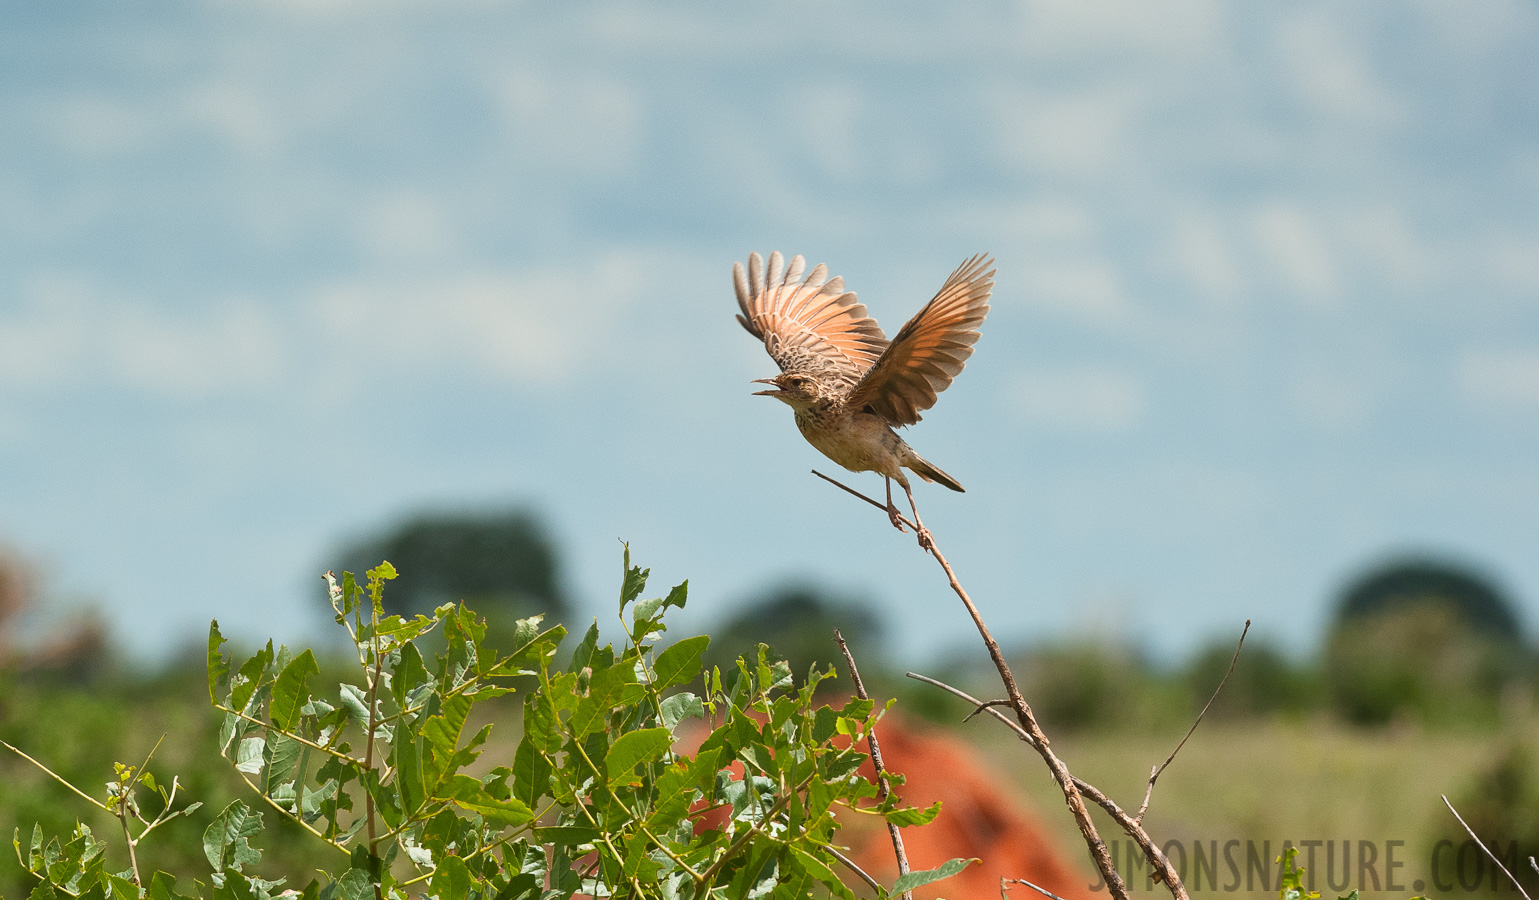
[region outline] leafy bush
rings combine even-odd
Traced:
[[[676,898],[854,896],[834,871],[835,809],[877,816],[899,826],[927,823],[938,812],[873,801],[877,788],[857,772],[865,757],[857,748],[878,717],[871,701],[851,699],[842,710],[813,702],[814,689],[833,672],[814,670],[798,690],[787,665],[761,647],[726,670],[702,671],[708,637],[687,638],[657,651],[665,611],[686,604],[686,583],[660,598],[640,601],[648,572],[630,565],[628,550],[618,612],[627,636],[622,647],[600,646],[595,623],[559,669],[554,663],[564,628],[541,629],[540,616],[519,621],[514,649],[504,655],[485,643],[485,624],[461,604],[409,618],[384,613],[383,586],[396,573],[388,563],[370,571],[363,587],[348,574],[329,583],[336,621],[348,630],[363,676],[322,695],[311,688],[320,671],[313,653],[266,647],[242,662],[226,658],[217,622],[211,626],[207,657],[209,697],[222,716],[218,744],[262,806],[227,805],[202,835],[211,880],[193,883],[195,896],[232,900],[270,900],[287,881],[258,875],[266,812],[296,823],[335,860],[297,893],[306,900],[361,900],[371,896],[554,900],[574,895]],[[177,879],[151,869],[143,839],[194,810],[176,807],[179,781],[152,777],[146,761],[117,768],[103,800],[76,792],[120,823],[130,869],[108,872],[104,843],[83,822],[64,838],[16,832],[17,855],[40,882],[31,897],[180,898]],[[477,708],[521,690],[523,731],[509,767],[480,763],[493,725],[476,726]],[[967,862],[955,859],[940,869],[903,876],[883,897],[953,874]],[[689,719],[710,730],[692,757],[675,751],[675,735]],[[417,642],[438,631],[443,651],[424,658]]]

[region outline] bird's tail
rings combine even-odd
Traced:
[[[954,478],[927,461],[914,454],[911,462],[906,465],[927,482],[938,483],[954,491],[964,492],[964,488]]]

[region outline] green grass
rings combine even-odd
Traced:
[[[1252,841],[1275,857],[1285,841],[1326,840],[1359,842],[1373,841],[1380,856],[1374,869],[1384,878],[1383,854],[1389,841],[1405,841],[1396,852],[1396,880],[1407,887],[1402,892],[1374,891],[1370,880],[1364,895],[1439,894],[1431,880],[1430,857],[1436,842],[1457,826],[1438,797],[1441,792],[1456,800],[1520,731],[1482,734],[1428,732],[1413,728],[1358,730],[1324,720],[1309,722],[1204,723],[1157,782],[1144,826],[1158,841],[1179,840],[1190,855],[1196,842]],[[1074,773],[1105,791],[1124,808],[1134,812],[1142,801],[1150,767],[1166,759],[1181,734],[1067,734],[1053,739],[1053,747]],[[978,723],[971,736],[979,739],[991,763],[1019,787],[1066,852],[1080,863],[1088,882],[1098,880],[1061,793],[1038,756],[1003,730]],[[1317,850],[1315,888],[1328,896],[1323,846]],[[1110,818],[1096,813],[1103,839],[1124,838]],[[1445,884],[1452,883],[1451,856],[1445,854],[1439,874]],[[1275,896],[1275,881],[1271,891],[1236,891],[1236,895]],[[1145,878],[1132,882],[1138,891],[1151,890]],[[1522,729],[1532,738],[1539,730],[1530,722]],[[1219,883],[1232,880],[1220,863]],[[1411,886],[1419,878],[1426,882],[1420,892]],[[1237,855],[1244,869],[1243,842]],[[1203,894],[1217,895],[1205,882]]]

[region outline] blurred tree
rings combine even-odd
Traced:
[[[1434,561],[1413,559],[1382,566],[1350,585],[1341,598],[1325,654],[1324,673],[1333,703],[1345,719],[1362,724],[1380,724],[1409,715],[1426,723],[1493,722],[1500,716],[1502,692],[1515,684],[1526,663],[1520,625],[1512,604],[1484,579],[1469,570]]]
[[[836,628],[844,634],[868,687],[881,665],[883,623],[867,604],[810,584],[792,584],[779,587],[751,600],[739,613],[714,632],[707,656],[709,665],[725,665],[760,642],[769,645],[790,663],[792,672],[800,683],[815,662],[822,668],[835,663],[845,687],[849,686],[846,668],[833,634]]]
[[[381,537],[355,544],[339,554],[335,572],[350,571],[361,578],[362,573],[388,559],[400,575],[386,586],[384,601],[388,611],[403,614],[427,613],[443,603],[465,600],[494,625],[543,611],[551,622],[562,620],[570,610],[561,588],[557,555],[545,526],[530,512],[517,510],[504,512],[427,514],[414,516]]]
[[[1337,608],[1336,621],[1338,627],[1348,621],[1430,603],[1444,605],[1473,630],[1503,642],[1518,644],[1522,642],[1521,624],[1511,601],[1501,595],[1488,579],[1467,568],[1430,559],[1410,558],[1391,562],[1374,569],[1353,582],[1342,595]]]
[[[1187,705],[1179,687],[1161,679],[1147,660],[1135,647],[1094,639],[1065,642],[1032,649],[1015,668],[1023,692],[1044,726],[1080,730],[1162,728],[1188,718]]]
[[[1251,637],[1246,643],[1232,673],[1207,714],[1216,718],[1239,718],[1303,712],[1316,704],[1320,698],[1319,676],[1312,665],[1293,665],[1281,650]],[[1192,709],[1200,710],[1223,679],[1234,656],[1234,644],[1220,641],[1209,644],[1187,663],[1183,675]]]
[[[17,620],[32,601],[35,587],[35,578],[32,571],[19,556],[4,547],[0,547],[0,665],[3,665],[13,650],[16,639]]]

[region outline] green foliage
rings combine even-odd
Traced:
[[[1510,686],[1516,687],[1525,662],[1520,650],[1466,624],[1451,607],[1427,601],[1348,620],[1334,631],[1325,650],[1324,673],[1334,707],[1348,721],[1361,724],[1382,724],[1404,717],[1430,724],[1492,723],[1498,719],[1503,694]]]
[[[1298,849],[1292,846],[1287,846],[1277,860],[1279,864],[1279,900],[1320,900],[1320,892],[1306,889],[1304,875],[1305,869],[1296,865]],[[1356,889],[1348,894],[1340,897],[1339,900],[1358,900],[1359,893]],[[1423,900],[1423,898],[1412,898],[1412,900]]]
[[[876,787],[859,775],[861,742],[881,713],[871,701],[851,699],[841,710],[814,702],[814,692],[833,672],[813,670],[804,686],[762,645],[726,669],[703,665],[708,639],[698,636],[659,649],[666,610],[686,605],[685,584],[654,600],[642,600],[648,572],[631,565],[627,549],[619,611],[626,638],[620,647],[601,643],[595,622],[560,667],[556,661],[564,627],[543,628],[539,615],[516,622],[506,653],[488,644],[486,624],[463,605],[446,604],[411,618],[386,613],[385,586],[397,574],[388,562],[370,571],[362,585],[349,573],[327,582],[337,624],[348,629],[361,677],[321,689],[320,667],[311,652],[266,645],[244,660],[227,657],[217,622],[211,625],[207,651],[209,696],[221,716],[217,746],[260,805],[227,804],[202,834],[210,881],[194,881],[194,896],[221,900],[270,900],[287,881],[259,876],[267,819],[289,820],[331,852],[331,861],[299,893],[304,900],[429,897],[493,900],[562,900],[575,894],[658,898],[854,896],[835,872],[836,810],[879,816],[899,826],[923,824],[938,812],[876,801]],[[121,823],[130,868],[116,871],[107,865],[106,843],[82,823],[66,838],[47,838],[41,826],[14,842],[21,864],[40,881],[31,896],[176,899],[177,879],[151,868],[143,841],[157,827],[192,810],[175,808],[176,780],[166,789],[143,765],[119,768],[103,802],[80,796]],[[482,705],[503,708],[516,689],[522,696],[522,728],[510,766],[490,766],[480,760],[491,734]],[[955,860],[933,871],[911,874],[892,893],[952,875],[969,861]],[[705,733],[693,756],[679,751],[678,735],[686,727]],[[154,815],[139,808],[139,791],[155,796]],[[431,633],[436,651],[421,652]]]

